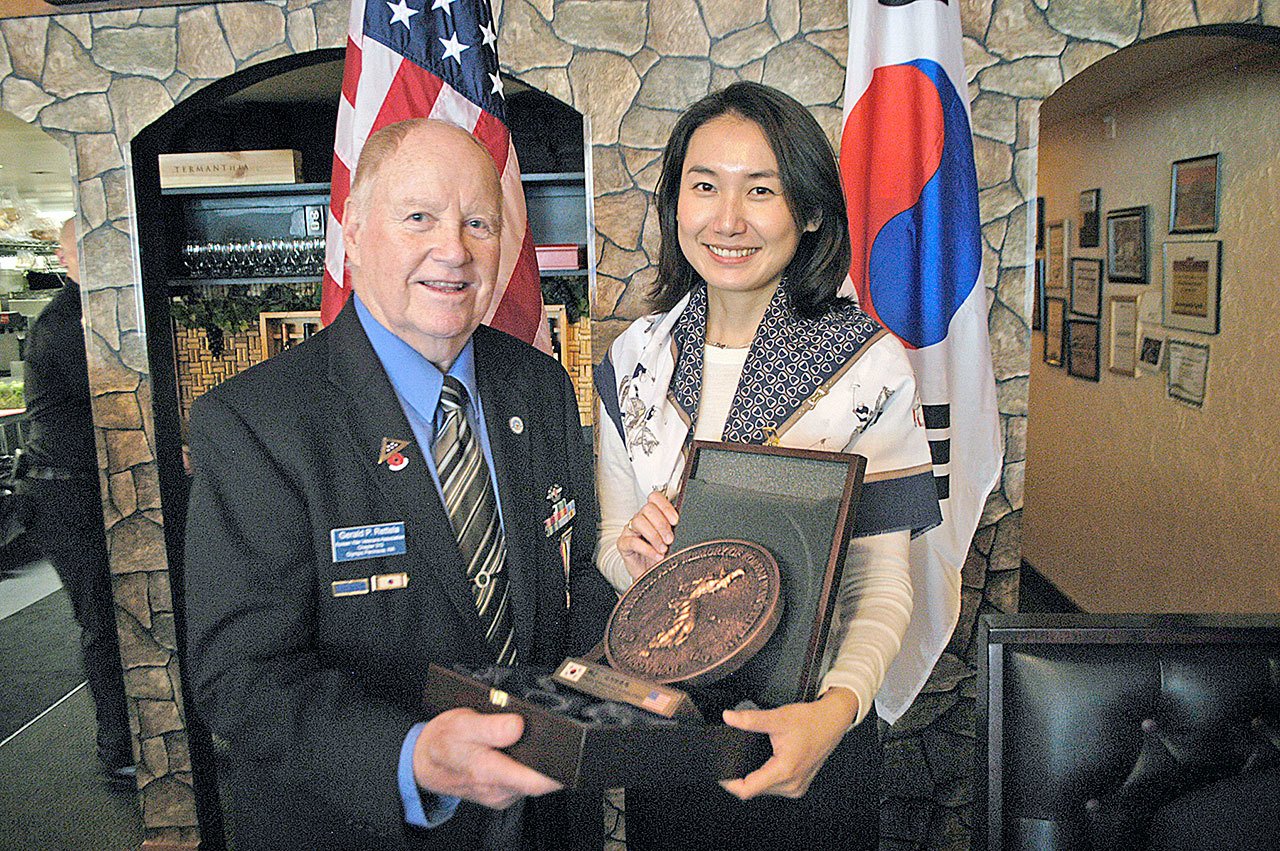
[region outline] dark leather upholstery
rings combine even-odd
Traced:
[[[1255,622],[1256,629],[1235,621],[1188,628],[1188,618],[1143,618],[1143,629],[1097,616],[1024,616],[989,618],[987,648],[986,697],[1000,704],[987,706],[983,733],[1000,739],[983,763],[990,793],[999,794],[998,810],[988,798],[987,817],[1003,824],[974,845],[1021,851],[1133,851],[1137,849],[1280,849],[1280,618]],[[1061,630],[1044,629],[1025,640],[999,640],[1000,629],[1043,626],[1057,620]]]

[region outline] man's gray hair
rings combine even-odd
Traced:
[[[485,153],[485,159],[492,165],[492,159],[487,148],[464,128],[451,122],[435,119],[418,117],[404,120],[387,125],[370,135],[363,146],[353,177],[348,199],[360,215],[366,211],[379,172],[384,162],[397,152],[407,137],[416,131],[433,125],[454,128],[467,135],[477,147]],[[496,184],[501,192],[501,181],[496,166],[493,166]]]

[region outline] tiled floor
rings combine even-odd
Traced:
[[[49,563],[42,560],[6,569],[0,577],[0,619],[7,617],[46,596],[61,587],[57,574]]]
[[[143,839],[136,795],[130,789],[109,785],[98,776],[95,752],[93,704],[82,683],[47,706],[29,706],[30,722],[0,742],[0,851],[32,851],[39,848],[66,851],[134,851]],[[62,588],[54,569],[45,561],[24,562],[6,559],[0,573],[0,622]],[[74,631],[68,616],[67,631]]]

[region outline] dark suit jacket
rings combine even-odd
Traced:
[[[189,680],[200,712],[216,735],[229,743],[222,766],[237,849],[474,848],[485,809],[464,803],[452,820],[431,831],[405,827],[396,777],[400,747],[411,725],[426,718],[420,707],[428,663],[491,663],[450,525],[418,444],[403,450],[410,464],[399,472],[377,462],[384,437],[413,439],[413,432],[351,304],[315,338],[223,383],[194,403],[190,432],[195,471],[187,525],[186,582]],[[598,641],[613,597],[594,566],[597,513],[590,454],[582,439],[573,388],[558,363],[515,339],[481,325],[474,334],[477,380],[486,416],[505,527],[517,648],[524,663],[551,664]],[[406,554],[334,564],[329,530],[395,521],[405,523]],[[542,521],[553,511],[547,490],[558,485],[576,504],[569,584],[574,607],[568,612],[559,532],[547,537]],[[335,598],[332,581],[404,572],[410,578],[405,588]]]

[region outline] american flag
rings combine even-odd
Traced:
[[[350,275],[345,269],[341,217],[353,173],[366,138],[381,127],[412,117],[439,118],[466,128],[488,148],[501,176],[503,195],[502,261],[495,296],[484,322],[549,350],[549,336],[543,313],[539,275],[527,219],[518,163],[507,125],[497,51],[496,27],[487,0],[353,0],[335,141],[322,302],[322,322],[330,323],[350,295]]]

